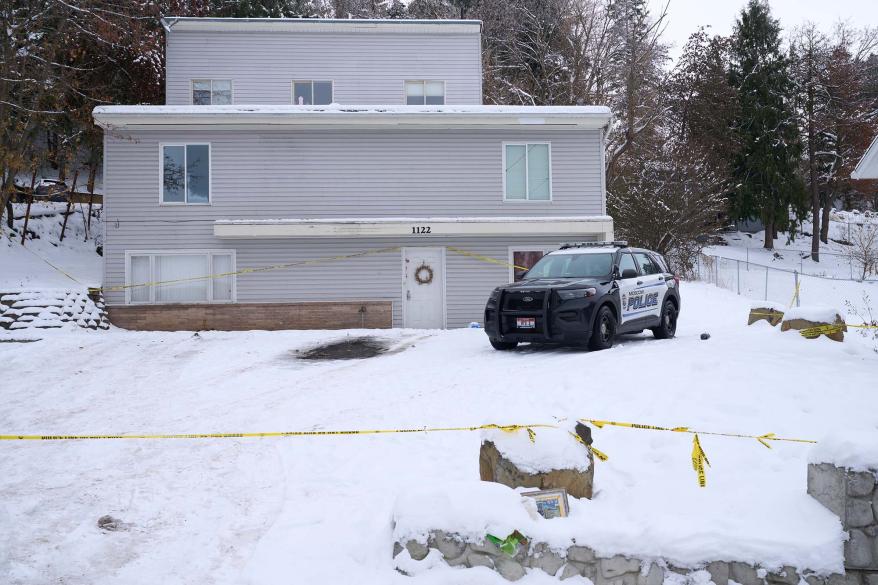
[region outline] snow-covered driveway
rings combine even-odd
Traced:
[[[794,333],[782,334],[764,324],[746,327],[747,301],[707,285],[684,283],[678,339],[657,342],[649,333],[625,339],[610,351],[591,353],[567,349],[526,349],[505,353],[492,350],[481,330],[378,332],[407,346],[403,351],[360,361],[308,363],[296,359],[294,350],[347,334],[343,332],[143,333],[126,331],[47,333],[40,343],[0,343],[5,372],[0,403],[0,434],[179,433],[378,428],[552,422],[555,417],[587,417],[702,429],[818,439],[836,430],[876,427],[878,356],[859,342],[806,341]],[[186,583],[500,583],[500,577],[486,570],[451,570],[407,579],[391,569],[391,510],[397,493],[422,486],[479,478],[477,432],[271,439],[0,442],[0,581],[7,583],[123,584]],[[710,464],[707,489],[699,489],[690,463],[690,435],[606,428],[594,432],[596,446],[611,457],[596,467],[596,498],[574,508],[593,529],[593,546],[601,551],[661,555],[692,564],[706,557],[839,568],[841,528],[834,516],[805,495],[807,445],[776,443],[770,451],[755,441],[701,436]],[[101,532],[95,522],[106,513],[130,523],[126,531]],[[532,574],[525,581],[542,583],[548,576]]]

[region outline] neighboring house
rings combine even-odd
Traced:
[[[876,136],[869,147],[864,154],[852,173],[851,177],[856,180],[873,179],[878,179],[878,136]]]
[[[95,108],[95,122],[105,129],[104,208],[104,293],[112,322],[124,327],[150,329],[197,329],[379,327],[457,328],[482,319],[485,300],[493,288],[516,277],[510,264],[527,266],[565,240],[612,239],[612,220],[605,215],[604,136],[611,115],[605,107],[514,107],[481,105],[480,21],[465,21],[169,18],[164,21],[167,32],[167,106],[108,106]],[[215,273],[238,273],[211,279],[188,280]]]

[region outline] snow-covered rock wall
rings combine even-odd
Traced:
[[[101,298],[93,299],[84,290],[52,289],[50,290],[29,290],[10,292],[0,292],[0,328],[11,330],[59,328],[67,326],[94,329],[108,329],[109,325]]]

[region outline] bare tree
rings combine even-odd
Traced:
[[[878,273],[878,224],[870,223],[865,223],[856,226],[851,230],[850,241],[850,247],[848,251],[848,255],[851,261],[857,263],[861,268],[861,279],[865,280],[869,275]]]

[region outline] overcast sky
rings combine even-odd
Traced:
[[[824,32],[830,32],[835,22],[839,20],[847,20],[854,26],[878,26],[878,0],[770,0],[771,11],[774,17],[779,19],[785,32],[800,25],[807,20],[814,21]],[[670,55],[676,58],[689,35],[702,25],[711,25],[710,31],[714,34],[727,35],[731,33],[735,19],[747,0],[669,0],[668,17],[665,39],[674,44]],[[668,0],[650,0],[650,6],[653,13],[658,12]]]

